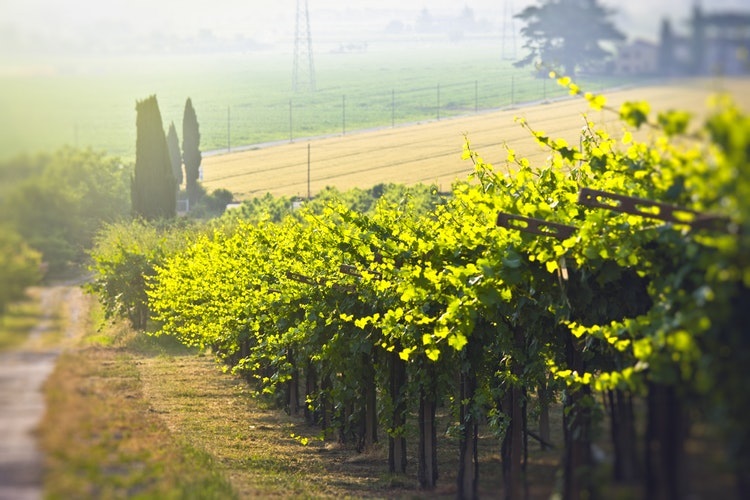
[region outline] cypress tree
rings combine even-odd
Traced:
[[[173,174],[178,188],[183,183],[182,159],[179,142],[174,122],[171,122],[167,135],[167,143]]]
[[[185,104],[183,119],[183,140],[182,145],[183,157],[183,161],[185,165],[186,188],[191,206],[200,198],[201,192],[198,183],[200,172],[200,166],[202,158],[200,147],[200,134],[198,121],[190,98],[188,98]]]
[[[166,138],[156,96],[154,95],[136,103],[137,116],[136,121],[137,130],[135,171],[131,179],[131,195],[133,215],[148,220],[173,218],[176,214],[176,184],[172,169]]]
[[[674,38],[670,21],[664,17],[662,20],[660,34],[659,57],[660,74],[671,75],[675,69],[674,50]]]

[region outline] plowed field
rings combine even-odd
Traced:
[[[210,191],[219,188],[229,189],[239,201],[268,193],[275,195],[308,196],[308,149],[309,145],[310,189],[312,195],[328,185],[343,190],[355,187],[368,188],[378,183],[435,184],[445,191],[456,178],[464,178],[471,170],[471,165],[461,159],[463,135],[467,135],[474,149],[487,161],[499,168],[503,166],[507,155],[505,145],[531,160],[532,164],[541,164],[549,153],[535,143],[527,131],[514,121],[515,117],[524,117],[533,128],[554,137],[562,137],[575,145],[584,122],[583,113],[615,135],[622,129],[615,113],[604,111],[592,111],[583,99],[572,98],[563,100],[479,114],[473,116],[349,134],[262,147],[247,151],[205,157],[203,161],[204,176],[203,185]],[[604,93],[610,106],[617,108],[624,101],[647,100],[652,106],[652,110],[683,109],[699,115],[705,113],[709,96],[719,90],[730,92],[746,112],[750,107],[750,79],[705,80],[675,82],[663,85],[616,90]]]

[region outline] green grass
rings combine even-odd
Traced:
[[[409,463],[407,475],[387,473],[387,447],[383,428],[380,434],[382,441],[364,453],[357,453],[352,446],[318,440],[319,429],[274,407],[269,401],[253,395],[250,387],[240,378],[222,373],[212,358],[180,345],[168,337],[152,337],[133,331],[120,322],[107,322],[99,333],[110,337],[110,342],[91,342],[92,328],[102,317],[97,307],[81,334],[84,340],[77,349],[67,349],[45,387],[48,410],[39,432],[46,457],[45,498],[452,498],[456,496],[457,436],[445,430],[458,426],[448,408],[439,409],[438,457],[440,476],[436,490],[420,491],[416,479],[417,415],[411,414],[406,429]],[[686,445],[688,466],[701,497],[709,498],[731,488],[731,479],[720,461],[723,455],[709,429],[696,428]],[[530,441],[527,474],[530,498],[549,498],[555,490],[560,465],[562,441],[562,408],[558,402],[552,406],[552,441],[559,448],[544,450]],[[482,425],[479,442],[479,496],[493,498],[502,494],[500,447],[495,435]],[[610,484],[602,489],[603,498],[636,498],[640,492],[634,485]],[[610,454],[606,424],[597,441]],[[310,444],[304,447],[292,435],[310,438]]]
[[[46,455],[45,474],[45,498],[185,498],[230,499],[236,496],[226,478],[220,473],[213,458],[201,448],[193,446],[186,437],[173,434],[143,395],[138,358],[125,347],[132,334],[120,325],[109,323],[93,336],[107,335],[112,338],[107,343],[90,337],[94,332],[90,331],[83,337],[85,347],[68,350],[59,358],[55,371],[45,386],[47,412],[39,430],[40,439]]]
[[[317,89],[315,93],[291,93],[292,55],[258,53],[237,55],[155,56],[73,59],[49,61],[22,61],[35,71],[11,72],[11,63],[0,61],[0,109],[5,110],[0,131],[0,160],[25,152],[54,149],[64,144],[92,147],[131,161],[135,156],[135,101],[157,94],[165,127],[173,120],[181,137],[182,115],[185,99],[191,96],[201,128],[203,151],[226,149],[229,129],[232,147],[375,127],[435,119],[562,95],[564,91],[546,79],[535,79],[530,69],[518,69],[500,58],[494,45],[442,45],[382,46],[361,54],[318,53],[315,58]],[[581,79],[588,89],[597,89],[618,82],[601,79],[593,82]]]
[[[3,314],[0,314],[0,351],[11,349],[19,346],[25,342],[30,332],[41,319],[41,313],[38,299],[29,297],[24,300],[11,304]]]

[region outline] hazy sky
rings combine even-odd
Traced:
[[[179,0],[0,0],[0,47],[79,47],[94,44],[110,45],[119,42],[123,45],[143,37],[171,37],[188,38],[203,35],[229,39],[240,36],[264,43],[286,43],[294,32],[296,0],[215,0],[199,2]],[[414,21],[421,10],[427,8],[433,16],[457,17],[466,6],[472,9],[477,19],[489,21],[497,34],[511,13],[516,13],[535,0],[325,0],[308,0],[314,39],[332,39],[338,36],[343,40],[354,33],[377,32],[384,30],[389,21],[397,19],[407,24]],[[619,13],[614,19],[617,25],[632,35],[657,37],[660,20],[665,13],[674,12],[673,20],[677,25],[687,17],[695,0],[599,0],[604,5],[617,9]],[[702,0],[706,10],[732,8],[750,9],[750,0]],[[521,28],[521,21],[515,20],[515,29]]]

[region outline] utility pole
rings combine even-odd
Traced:
[[[311,146],[308,142],[307,149],[307,199],[311,201]]]
[[[307,85],[307,90],[312,91],[316,91],[315,75],[309,14],[307,0],[303,0],[304,4],[299,0],[296,1],[296,22],[294,51],[293,70],[292,89],[295,93],[304,90],[303,86]],[[307,59],[306,66],[304,61],[305,57]]]

